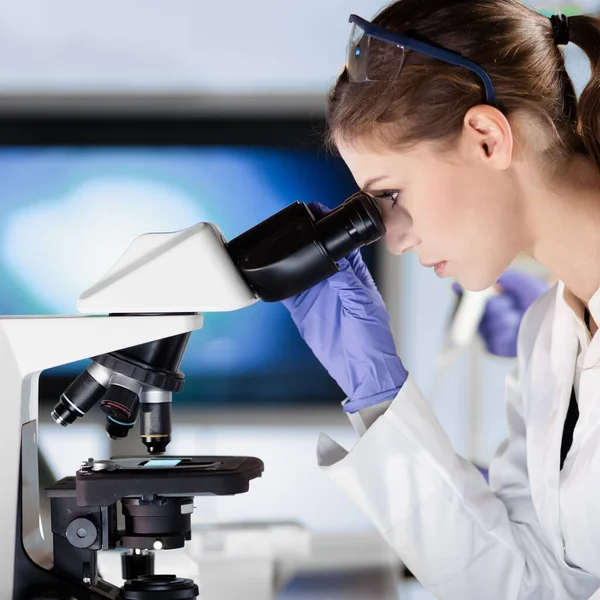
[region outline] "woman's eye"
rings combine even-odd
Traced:
[[[400,194],[400,190],[381,190],[376,196],[376,198],[386,201],[392,201],[392,208],[397,204]]]

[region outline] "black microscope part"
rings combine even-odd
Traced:
[[[182,497],[189,497],[208,494],[217,495],[233,495],[248,491],[250,480],[260,476],[264,468],[262,461],[253,457],[219,456],[211,456],[187,457],[167,457],[179,459],[177,466],[154,468],[147,468],[148,457],[132,457],[114,458],[109,462],[112,466],[100,469],[93,465],[82,467],[76,474],[77,503],[81,506],[102,506],[109,505],[117,499],[132,496],[168,495]]]
[[[386,232],[381,215],[373,198],[363,192],[359,192],[317,221],[304,203],[294,203],[230,241],[227,247],[230,256],[250,287],[265,303],[283,300],[306,290],[334,274],[338,271],[337,261],[354,251],[381,238]]]
[[[125,438],[136,421],[140,405],[142,405],[141,438],[149,453],[155,455],[163,454],[171,440],[171,402],[140,403],[138,394],[123,385],[110,384],[107,388],[102,385],[86,370],[78,376],[62,395],[52,412],[52,416],[57,423],[66,426],[87,412],[98,402],[106,416],[106,431],[110,438],[115,440]],[[191,334],[187,332],[106,354],[93,357],[93,361],[109,372],[117,373],[134,380],[143,386],[150,386],[166,392],[177,392],[183,389],[185,378],[179,367]]]
[[[127,581],[122,588],[119,600],[195,600],[199,594],[198,586],[189,579],[179,578],[174,575],[152,575],[148,576],[143,576],[133,581]]]
[[[137,393],[122,385],[110,384],[100,403],[101,410],[106,414],[106,431],[111,439],[120,439],[126,437],[136,421],[139,409],[139,397]]]
[[[179,369],[180,363],[190,337],[191,333],[186,333],[169,337],[95,357],[93,358],[97,363],[114,372],[119,373],[144,384],[171,392],[177,392],[182,390],[184,385],[184,375]]]
[[[66,426],[74,422],[77,418],[85,415],[102,397],[107,389],[95,379],[86,369],[72,382],[61,396],[51,413],[52,418],[60,425]]]
[[[172,426],[171,419],[171,402],[151,402],[140,404],[140,433],[142,441],[151,455],[160,455],[164,453],[168,444],[170,443]]]
[[[138,497],[122,499],[122,510],[125,520],[125,528],[126,534],[121,537],[120,546],[128,548],[153,549],[155,541],[160,539],[160,549],[171,549],[183,547],[186,540],[191,540],[191,517],[194,508],[193,497],[169,497],[155,496],[147,499]]]
[[[379,210],[374,200],[366,194],[359,192],[348,199],[342,205],[315,222],[315,228],[328,253],[337,261],[359,248],[379,240],[386,232]]]
[[[177,372],[184,354],[191,333],[189,332],[153,341],[121,350],[116,353],[128,359],[144,365],[150,365],[153,369],[168,372]]]
[[[54,554],[54,570],[46,571],[25,558],[22,547],[21,510],[21,494],[19,500],[16,572],[20,583],[19,594],[38,590],[56,590],[56,595],[47,595],[51,599],[66,597],[90,600],[194,600],[198,595],[198,589],[192,581],[178,578],[173,575],[154,575],[152,553],[145,550],[179,547],[191,537],[191,514],[194,496],[210,494],[238,494],[247,491],[251,480],[261,475],[264,467],[262,461],[254,457],[180,456],[167,459],[149,459],[145,457],[126,457],[100,461],[89,460],[73,477],[64,478],[46,489],[46,496],[50,499]],[[137,548],[139,552],[129,553],[122,563],[124,573],[131,577],[120,589],[102,580],[98,574],[97,552],[117,548]],[[124,515],[124,528],[120,530],[117,516],[118,502]],[[148,464],[162,462],[172,466],[148,468]]]
[[[155,566],[155,556],[154,551],[146,550],[129,550],[121,553],[122,578],[126,581],[136,579],[145,575],[153,575]]]

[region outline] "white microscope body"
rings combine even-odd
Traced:
[[[70,316],[25,316],[0,318],[0,359],[3,393],[3,487],[0,529],[2,533],[0,569],[0,598],[20,600],[14,574],[16,545],[21,543],[17,536],[18,497],[22,497],[22,543],[26,554],[32,562],[48,570],[52,565],[52,539],[44,539],[41,527],[37,453],[38,389],[39,375],[43,370],[94,356],[192,331],[202,327],[202,312],[236,310],[253,304],[259,298],[245,282],[229,256],[224,238],[218,227],[209,223],[201,223],[179,232],[145,234],[136,239],[107,274],[79,298],[78,309],[84,315]]]

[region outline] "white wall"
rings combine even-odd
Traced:
[[[281,0],[227,0],[212,2],[201,0],[105,0],[101,2],[81,2],[77,0],[27,0],[23,2],[4,2],[0,12],[0,87],[3,93],[40,92],[184,92],[220,94],[243,93],[323,93],[344,64],[349,14],[354,11],[368,19],[385,3],[381,0],[304,0],[300,2]]]
[[[0,8],[0,94],[47,93],[130,93],[134,92],[225,95],[234,94],[324,94],[343,64],[348,30],[347,16],[353,11],[368,19],[388,2],[384,0],[255,0],[226,0],[211,2],[204,0],[108,0],[94,3],[75,0],[26,0],[22,2],[3,2]],[[575,75],[579,88],[585,81],[588,72],[577,65]],[[586,0],[581,6],[586,11],[600,9],[599,0]],[[560,2],[549,0],[543,6],[551,10]],[[571,45],[568,49],[577,62],[578,54]]]

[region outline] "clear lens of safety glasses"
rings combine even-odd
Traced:
[[[352,23],[348,45],[346,67],[350,82],[383,81],[392,81],[398,78],[404,62],[405,50],[403,46],[392,44],[367,35],[357,24]]]

